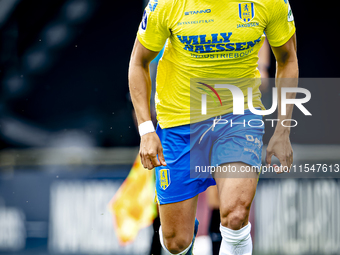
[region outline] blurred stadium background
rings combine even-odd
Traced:
[[[121,248],[112,225],[112,218],[106,206],[129,172],[138,151],[139,138],[132,117],[132,107],[128,93],[127,76],[129,57],[146,1],[74,0],[0,0],[0,254],[129,254],[148,254],[152,232],[151,227],[142,230],[132,244]],[[260,180],[252,212],[253,232],[256,254],[340,254],[340,184],[335,173],[331,178],[322,175],[298,176],[282,176],[274,179],[269,176]],[[336,8],[326,4],[290,0],[297,27],[300,71],[301,77],[307,78],[300,83],[312,92],[312,99],[306,106],[314,115],[308,118],[295,111],[294,117],[301,122],[292,132],[296,164],[315,163],[340,164],[339,108],[340,94],[339,79],[339,57],[334,36],[334,25],[339,24],[337,16],[332,13]],[[209,213],[202,194],[199,213],[202,223],[194,255],[209,255],[209,240],[207,236],[207,220]],[[266,144],[273,130],[268,126],[265,138]],[[264,93],[264,103],[270,103],[270,93]],[[270,76],[274,78],[275,64],[269,68]]]

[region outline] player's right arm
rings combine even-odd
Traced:
[[[129,88],[132,101],[135,110],[138,126],[143,123],[151,120],[150,110],[151,84],[149,69],[150,62],[157,56],[158,52],[151,51],[144,47],[136,38],[130,61],[129,70]],[[141,162],[145,168],[152,169],[157,166],[166,165],[163,154],[162,146],[159,137],[155,132],[145,134],[141,137],[140,152]],[[159,161],[157,158],[157,153],[159,156]]]
[[[156,57],[158,53],[163,47],[167,39],[170,35],[170,30],[168,24],[169,15],[172,5],[172,0],[159,0],[157,1],[150,1],[144,12],[142,21],[139,28],[130,61],[129,72],[129,84],[130,92],[136,115],[137,121],[139,126],[144,123],[151,120],[150,111],[151,81],[149,70],[149,63]],[[140,152],[141,162],[145,168],[152,169],[157,166],[166,165],[163,154],[163,149],[158,135],[154,132],[148,132],[141,136]]]

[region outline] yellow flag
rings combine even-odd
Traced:
[[[113,215],[113,219],[115,230],[121,245],[125,245],[134,240],[140,229],[151,225],[154,219],[157,215],[156,205],[154,199],[155,194],[154,191],[155,187],[154,180],[154,171],[146,170],[142,165],[139,155],[138,155],[128,176],[112,199],[109,204],[109,208]]]

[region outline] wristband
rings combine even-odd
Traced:
[[[153,124],[151,120],[149,121],[144,122],[138,126],[140,136],[142,136],[148,133],[156,132],[155,131],[155,129]]]

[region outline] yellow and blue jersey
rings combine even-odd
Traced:
[[[190,79],[195,78],[238,78],[247,78],[259,80],[260,74],[257,68],[258,53],[266,36],[271,46],[276,47],[284,45],[295,33],[294,18],[288,0],[256,0],[250,1],[238,0],[150,0],[145,10],[137,35],[139,42],[149,50],[157,52],[161,50],[166,42],[164,53],[159,63],[156,85],[156,107],[159,125],[163,128],[168,128],[187,124],[204,120],[216,115],[214,111],[210,111],[210,115],[201,115],[193,120],[190,115]],[[251,85],[253,90],[252,99],[254,107],[263,107],[261,100],[261,94],[259,90],[260,82],[255,82]],[[229,95],[221,97],[221,105],[219,112],[225,114],[233,111],[233,103]],[[246,99],[249,85],[239,85]],[[245,100],[245,108],[247,108],[247,100]]]

